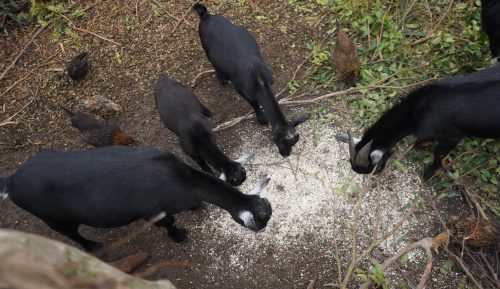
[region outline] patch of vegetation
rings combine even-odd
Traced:
[[[373,273],[368,273],[360,269],[357,269],[356,272],[357,276],[362,282],[366,282],[370,280],[374,282],[377,286],[376,288],[379,288],[388,289],[389,287],[383,271],[381,265],[377,263],[376,262],[373,268]]]
[[[31,0],[31,7],[29,13],[31,18],[35,20],[38,25],[42,27],[46,27],[51,23],[53,31],[52,36],[54,41],[57,41],[64,35],[70,38],[76,43],[80,43],[80,37],[76,31],[71,26],[72,22],[79,18],[84,16],[85,12],[78,8],[73,9],[69,1],[49,1],[51,2]]]
[[[336,117],[334,113],[330,112],[327,108],[323,107],[319,107],[314,109],[311,111],[311,121],[318,124],[327,124],[333,121]]]
[[[80,40],[78,33],[72,27],[72,23],[79,18],[85,16],[85,12],[79,8],[74,8],[70,1],[47,1],[33,0],[29,1],[23,0],[12,0],[8,1],[0,0],[0,22],[4,26],[0,26],[4,33],[8,35],[8,29],[34,22],[41,27],[46,27],[50,24],[53,32],[52,37],[54,41],[59,41],[62,36],[68,37],[74,42],[78,44]]]
[[[488,67],[490,59],[487,38],[480,30],[480,1],[457,2],[450,6],[450,2],[437,0],[421,1],[416,0],[399,2],[388,0],[360,1],[337,0],[333,4],[326,0],[302,5],[332,10],[344,27],[357,43],[362,67],[358,87],[383,86],[379,88],[361,89],[361,95],[349,103],[349,107],[361,132],[372,124],[389,108],[412,89],[419,86],[423,81],[455,75],[462,75]],[[482,203],[500,217],[500,170],[498,166],[500,159],[500,141],[474,139],[463,141],[451,155],[452,163],[445,174],[433,181],[438,192],[447,195],[456,190],[457,185],[471,187],[480,197]],[[311,43],[307,45],[312,52],[313,80],[333,91],[345,89],[338,79],[329,55],[334,42],[325,47],[318,43]],[[430,162],[431,156],[430,152],[413,152],[410,157],[416,160]],[[335,26],[332,19],[331,27]]]
[[[4,34],[8,34],[8,30],[13,27],[20,26],[24,25],[29,22],[30,16],[28,12],[30,5],[30,0],[0,0],[0,28]]]

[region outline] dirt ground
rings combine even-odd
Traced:
[[[307,288],[312,279],[320,289],[324,284],[337,282],[337,259],[343,271],[348,264],[351,240],[348,231],[355,206],[353,197],[339,193],[340,188],[362,182],[362,178],[351,172],[346,158],[347,148],[334,140],[334,133],[350,127],[344,101],[340,100],[328,107],[337,116],[334,122],[324,126],[310,121],[299,128],[301,139],[290,158],[283,159],[268,139],[269,129],[258,124],[253,118],[216,134],[219,145],[234,159],[246,151],[254,151],[258,155],[248,166],[249,177],[241,189],[249,190],[261,174],[269,174],[272,180],[264,193],[273,205],[273,216],[265,233],[255,234],[240,227],[224,212],[207,204],[197,211],[180,213],[177,218],[179,226],[187,228],[190,233],[186,243],[175,244],[167,236],[166,231],[154,227],[125,246],[105,256],[103,260],[111,260],[142,250],[152,255],[139,271],[159,262],[170,261],[168,265],[149,278],[167,278],[180,288]],[[164,128],[155,109],[152,88],[159,75],[164,73],[187,85],[198,73],[211,68],[201,47],[197,29],[198,18],[190,12],[172,33],[178,21],[164,13],[157,15],[151,5],[154,1],[125,1],[120,6],[111,1],[98,1],[76,25],[118,42],[121,46],[82,32],[79,46],[68,39],[57,42],[50,40],[50,31],[42,31],[16,65],[0,83],[0,121],[20,111],[12,120],[16,123],[0,127],[0,175],[8,175],[29,157],[45,148],[72,150],[88,148],[56,104],[63,104],[75,109],[80,100],[100,94],[124,106],[124,112],[115,118],[125,131],[136,137],[141,145],[157,147],[179,154],[187,161],[192,162],[181,151],[176,137]],[[285,87],[299,65],[309,53],[306,47],[308,41],[322,41],[330,27],[319,20],[326,16],[317,11],[301,10],[285,1],[258,1],[241,5],[236,2],[212,1],[207,4],[210,10],[227,16],[236,23],[247,27],[255,35],[263,54],[275,77],[274,90],[278,91]],[[381,210],[388,210],[379,229],[385,231],[399,221],[420,185],[416,174],[422,169],[405,162],[405,172],[394,171],[387,176],[388,181],[381,189]],[[215,125],[246,114],[250,107],[230,86],[220,87],[214,75],[206,75],[193,91],[214,114],[211,120]],[[438,226],[428,209],[422,208],[417,215],[406,221],[395,237],[383,243],[373,258],[382,260],[405,244],[435,233]],[[44,223],[6,200],[0,200],[0,227],[35,233],[66,242],[71,242],[49,229]],[[82,81],[72,84],[65,75],[49,69],[62,68],[78,51],[89,51],[92,72]],[[29,39],[36,27],[25,27],[0,40],[0,45],[5,48],[0,54],[0,72],[6,67]],[[85,236],[103,242],[114,241],[142,224],[137,223],[110,230],[87,228],[81,230]],[[387,274],[411,284],[418,281],[424,261],[422,252],[409,256],[414,268],[401,268]],[[448,274],[435,272],[427,288],[456,288],[462,275],[456,266]],[[360,244],[366,246],[373,228],[373,202],[362,205]],[[189,10],[192,2],[177,0],[162,2],[162,8],[178,18]],[[284,107],[285,114],[290,118],[312,108],[311,107]],[[7,93],[2,93],[29,72],[28,77]],[[451,205],[450,215],[460,215],[460,206]],[[379,195],[372,191],[367,199],[375,202]],[[437,265],[447,261],[438,257]],[[400,288],[396,281],[390,288]],[[81,1],[83,8],[90,4]]]

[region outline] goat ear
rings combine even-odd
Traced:
[[[256,184],[254,188],[249,192],[246,194],[251,195],[260,195],[261,191],[266,187],[270,180],[270,178],[266,175],[264,175]]]
[[[385,153],[381,150],[377,150],[379,149],[375,150],[370,153],[370,157],[372,161],[373,164],[378,164],[378,163],[382,158],[384,154]]]
[[[254,157],[255,154],[253,153],[247,153],[236,160],[234,161],[239,163],[243,166],[250,160]]]
[[[227,181],[227,177],[226,177],[225,173],[221,173],[220,177],[218,178],[221,179],[223,181]]]
[[[308,120],[311,116],[309,113],[305,113],[300,115],[291,122],[291,126],[292,125],[295,127],[299,125]]]

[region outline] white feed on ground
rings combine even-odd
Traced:
[[[334,140],[338,128],[332,125],[317,125],[313,123],[306,123],[298,127],[300,139],[289,158],[281,158],[275,145],[270,142],[265,131],[256,135],[252,129],[241,129],[238,133],[242,138],[243,145],[236,150],[235,155],[250,151],[256,152],[254,158],[246,165],[248,179],[239,189],[245,192],[249,192],[261,176],[267,174],[271,179],[267,187],[261,192],[261,196],[266,198],[271,202],[273,214],[264,233],[255,233],[235,223],[226,212],[216,208],[210,209],[210,221],[195,230],[204,230],[212,236],[214,240],[231,240],[235,245],[225,249],[228,254],[218,257],[216,248],[208,249],[207,253],[213,256],[214,265],[242,273],[249,270],[268,254],[272,254],[277,263],[284,262],[282,253],[288,250],[295,251],[297,247],[308,250],[307,246],[315,246],[315,250],[333,261],[335,256],[333,242],[335,238],[343,261],[348,263],[352,245],[350,237],[356,204],[355,193],[363,181],[363,177],[353,172],[350,167],[347,145]],[[404,174],[393,169],[385,178],[393,180],[382,184],[379,189],[381,218],[378,235],[381,236],[400,220],[414,198],[420,183],[413,168],[407,168]],[[368,192],[363,200],[359,214],[360,218],[358,235],[360,250],[364,249],[373,236],[376,208],[377,192],[373,190]],[[380,244],[385,253],[391,254],[410,241],[403,238],[405,233],[419,221],[411,217],[394,236]]]

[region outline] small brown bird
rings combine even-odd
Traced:
[[[332,57],[336,67],[337,71],[341,78],[347,85],[351,86],[355,86],[359,76],[360,68],[360,64],[359,59],[357,53],[357,49],[355,44],[343,30],[337,19],[336,21],[337,41],[334,49]]]
[[[468,217],[459,220],[451,227],[449,233],[447,230],[433,238],[433,243],[432,247],[437,250],[439,246],[445,243],[449,240],[453,242],[462,242],[464,239],[466,244],[475,247],[483,247],[495,244],[500,242],[500,227],[489,220],[488,219],[472,217]],[[453,236],[453,238],[449,237]]]
[[[80,80],[84,78],[88,73],[89,71],[88,54],[87,52],[83,52],[76,56],[68,63],[67,67],[67,71],[70,78],[74,80]]]
[[[123,145],[128,146],[136,143],[135,139],[125,134],[116,123],[96,118],[89,114],[81,112],[74,112],[62,105],[59,105],[70,117],[72,125],[80,131],[87,143],[95,147],[115,145]]]

